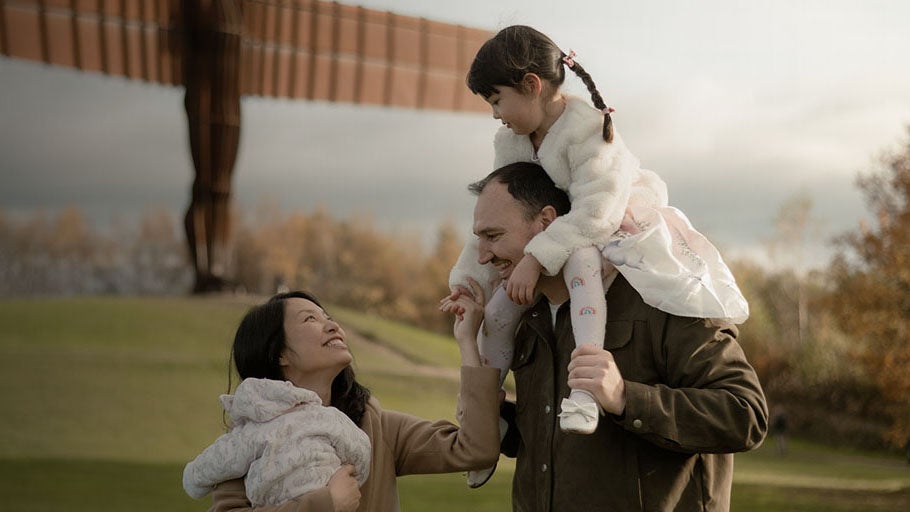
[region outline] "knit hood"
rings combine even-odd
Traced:
[[[291,382],[267,379],[247,378],[239,384],[233,395],[221,395],[220,400],[224,409],[228,414],[232,422],[236,426],[249,421],[260,423],[267,422],[283,414],[294,407],[304,404],[322,405],[322,401],[316,393],[308,389],[296,387]]]

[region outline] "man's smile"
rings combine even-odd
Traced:
[[[511,271],[512,266],[511,261],[507,260],[499,259],[494,259],[490,262],[497,270],[499,277],[503,279],[507,278]]]

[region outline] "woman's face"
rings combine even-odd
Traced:
[[[345,334],[342,328],[316,304],[303,298],[290,298],[285,301],[284,326],[286,346],[279,360],[285,377],[296,384],[317,379],[327,378],[329,382],[354,360],[345,342]]]

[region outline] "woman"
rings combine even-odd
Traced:
[[[396,477],[408,474],[455,472],[482,468],[492,465],[498,457],[499,377],[497,369],[482,367],[475,338],[483,315],[483,296],[480,287],[471,282],[476,300],[466,296],[457,298],[460,313],[455,320],[454,333],[461,352],[461,428],[447,421],[432,422],[399,412],[385,410],[355,378],[351,365],[352,357],[344,341],[344,331],[323,309],[315,297],[300,291],[276,295],[265,304],[252,309],[241,322],[235,342],[235,363],[241,378],[281,378],[316,392],[323,403],[338,408],[368,435],[372,448],[369,476],[362,487],[358,487],[352,466],[344,466],[334,474],[327,485],[278,506],[255,508],[264,512],[311,512],[396,511],[399,507]],[[252,510],[241,479],[221,483],[214,489],[212,512]]]

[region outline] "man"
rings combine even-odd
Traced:
[[[734,452],[757,448],[767,433],[768,409],[757,377],[737,342],[735,326],[712,326],[704,320],[672,316],[645,304],[621,275],[606,273],[608,318],[603,350],[590,344],[575,348],[567,304],[569,296],[562,275],[542,276],[538,283],[539,301],[524,314],[516,335],[512,368],[516,384],[517,404],[504,404],[503,415],[511,424],[503,445],[503,453],[518,458],[513,485],[513,511],[729,511]],[[518,163],[503,167],[469,188],[478,196],[474,216],[474,231],[478,238],[478,263],[494,268],[499,277],[507,280],[529,240],[570,208],[568,198],[553,183],[539,165]],[[566,434],[559,429],[557,415],[559,400],[568,395],[570,386],[592,392],[605,414],[592,435]]]

